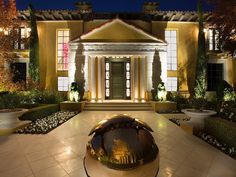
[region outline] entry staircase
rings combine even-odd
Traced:
[[[86,102],[83,111],[152,111],[153,109],[151,103],[143,103],[125,102],[112,102],[106,103],[108,102],[96,103]]]

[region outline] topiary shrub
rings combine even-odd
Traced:
[[[40,107],[33,108],[29,110],[29,111],[25,113],[20,117],[18,118],[21,120],[26,120],[35,121],[35,120],[43,118],[52,114],[59,111],[59,105],[57,104],[49,104],[51,105],[38,106]]]
[[[21,103],[20,108],[30,109],[35,108],[40,106],[44,106],[47,104],[22,104]]]
[[[231,146],[236,147],[236,123],[234,122],[233,122],[219,118],[209,118],[205,119],[205,131],[209,134],[213,136],[222,143],[227,144],[227,146]]]

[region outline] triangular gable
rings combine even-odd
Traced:
[[[120,19],[117,18],[112,20],[108,21],[100,26],[82,35],[78,38],[72,41],[73,42],[142,42],[161,43],[165,43],[165,42],[159,39],[137,27],[128,23],[127,23]]]

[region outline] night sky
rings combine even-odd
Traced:
[[[140,12],[142,6],[144,1],[146,0],[90,0],[86,2],[91,2],[93,6],[93,10],[96,12]],[[20,10],[25,10],[30,2],[32,3],[36,10],[37,9],[43,10],[46,9],[74,9],[74,4],[77,0],[16,0],[17,4],[17,8]],[[160,9],[163,10],[184,10],[195,11],[197,6],[197,0],[159,0],[160,5]],[[211,10],[211,7],[208,5],[204,5],[204,10],[207,11]],[[148,0],[151,1],[153,0]]]

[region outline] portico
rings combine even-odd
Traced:
[[[140,101],[147,99],[147,93],[150,92],[153,87],[153,67],[156,67],[153,63],[154,60],[160,58],[162,71],[161,72],[161,77],[164,83],[166,82],[167,74],[166,51],[166,43],[149,34],[138,28],[119,19],[114,19],[89,32],[70,42],[70,51],[69,74],[70,82],[76,81],[80,84],[84,84],[84,90],[90,94],[91,94],[91,101],[99,101],[119,99],[123,100]]]

